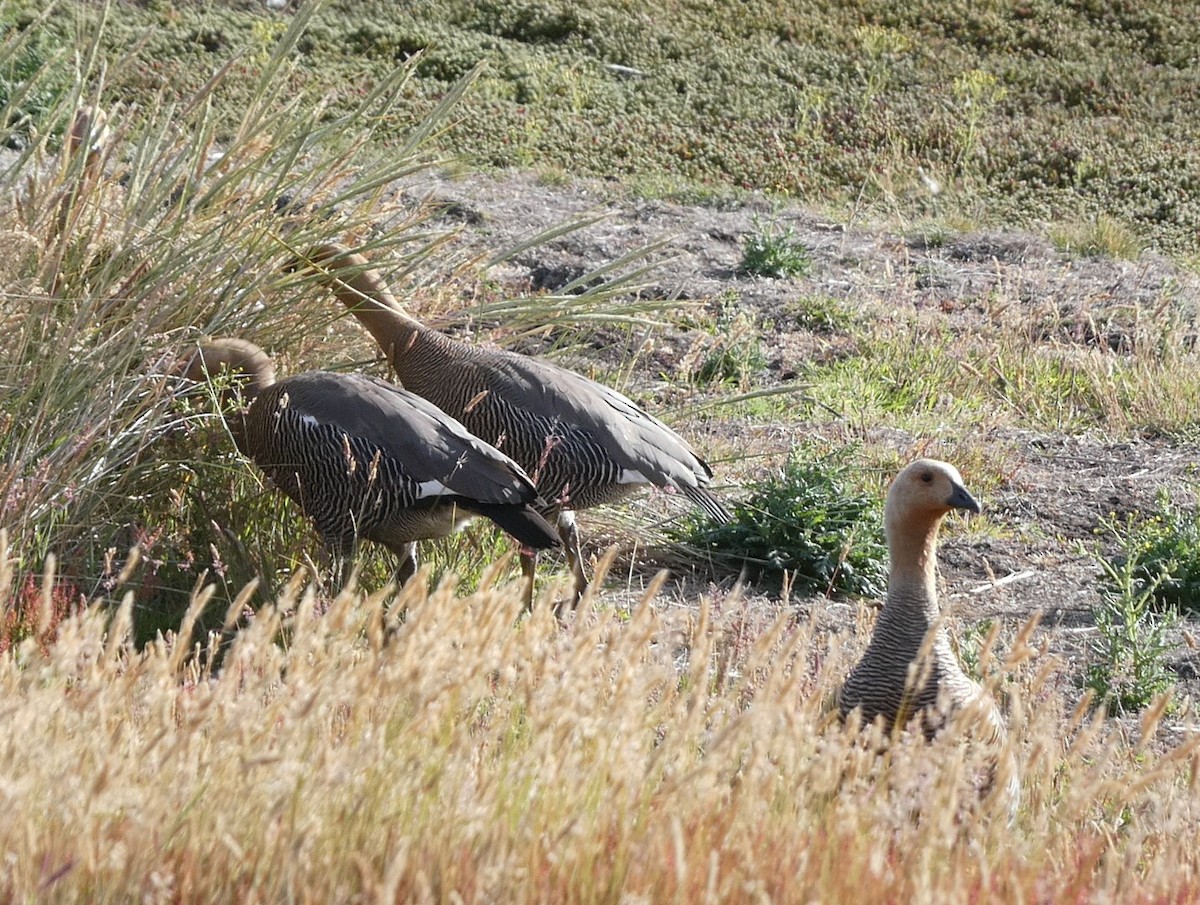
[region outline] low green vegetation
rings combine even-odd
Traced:
[[[867,210],[914,219],[958,212],[976,222],[1016,224],[1111,222],[1132,241],[1175,253],[1195,252],[1200,231],[1200,194],[1193,185],[1200,163],[1187,110],[1200,78],[1194,59],[1200,24],[1167,0],[1121,5],[1045,0],[980,8],[931,2],[831,4],[814,0],[737,3],[670,0],[642,16],[621,0],[468,4],[450,0],[331,0],[291,5],[313,20],[275,78],[324,98],[332,116],[352,107],[395,67],[414,60],[415,73],[402,98],[377,123],[382,137],[400,141],[465,74],[484,64],[481,80],[436,139],[443,148],[468,154],[476,165],[554,167],[697,198],[751,190],[801,198],[856,216]],[[9,37],[33,30],[67,49],[97,33],[114,61],[105,74],[106,91],[133,104],[173,103],[189,98],[223,65],[232,74],[211,95],[222,138],[232,133],[276,37],[291,19],[248,0],[186,3],[57,1],[46,10],[40,0],[4,0],[0,20]]]
[[[719,573],[742,574],[754,581],[807,593],[882,596],[888,556],[882,534],[882,511],[879,499],[851,488],[851,465],[847,453],[818,453],[802,447],[793,451],[780,470],[748,485],[732,507],[732,522],[719,526],[698,518],[684,523],[677,529],[676,542]]]
[[[823,296],[808,295],[798,297],[787,304],[783,317],[799,328],[818,334],[850,333],[859,319],[841,300]]]
[[[1174,686],[1175,679],[1164,658],[1176,646],[1172,634],[1178,627],[1178,618],[1173,607],[1163,607],[1158,592],[1168,580],[1169,563],[1155,557],[1134,534],[1139,530],[1128,524],[1121,530],[1110,524],[1123,548],[1123,556],[1115,563],[1100,553],[1096,558],[1105,578],[1101,604],[1093,611],[1098,638],[1091,645],[1092,661],[1087,668],[1083,684],[1115,713],[1140,711]]]
[[[1111,589],[1123,594],[1130,583],[1138,595],[1147,594],[1149,602],[1160,612],[1200,612],[1200,519],[1193,507],[1177,504],[1165,490],[1158,494],[1156,510],[1127,518],[1125,522],[1107,521],[1102,529],[1118,543],[1121,567],[1117,574],[1106,568],[1105,576]]]
[[[0,69],[0,125],[5,133],[4,145],[11,149],[19,149],[27,145],[38,126],[46,120],[72,88],[71,70],[62,46],[44,31],[33,28],[9,35],[1,55],[3,59]]]
[[[808,274],[811,269],[811,257],[809,251],[795,236],[795,230],[791,227],[782,228],[777,225],[763,226],[756,222],[756,231],[743,239],[743,255],[739,269],[742,274],[778,278],[800,277]]]
[[[1200,404],[1200,376],[1189,337],[1167,304],[1159,312],[1129,316],[1134,347],[1121,355],[1100,343],[1029,342],[1029,320],[1002,331],[991,326],[964,332],[951,331],[940,318],[886,318],[854,333],[853,353],[809,362],[798,371],[807,391],[796,409],[806,417],[819,418],[831,412],[858,424],[884,421],[922,431],[949,418],[961,426],[1009,421],[1050,430],[1078,431],[1097,428],[1119,435],[1193,436]]]

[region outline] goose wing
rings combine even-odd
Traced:
[[[482,382],[500,398],[544,418],[561,421],[587,432],[620,467],[660,486],[671,485],[681,488],[695,488],[707,484],[712,475],[711,469],[676,432],[621,393],[574,372],[540,359],[505,352],[500,353],[481,370]]]
[[[280,384],[280,405],[286,404],[296,412],[374,446],[399,462],[412,478],[427,486],[430,495],[447,492],[485,503],[523,503],[537,500],[537,490],[520,466],[503,453],[467,431],[459,422],[422,398],[373,376],[314,371],[288,378]]]

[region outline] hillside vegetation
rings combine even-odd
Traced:
[[[617,3],[576,4],[308,2],[274,14],[256,2],[0,2],[0,710],[0,897],[7,901],[576,903],[709,902],[1188,902],[1200,897],[1200,737],[1194,711],[1200,668],[1189,611],[1200,610],[1195,428],[1200,401],[1192,95],[1200,78],[1190,5],[1158,3]],[[364,551],[355,584],[336,593],[312,526],[235,451],[216,386],[184,395],[178,364],[202,336],[237,334],[266,346],[284,374],[316,367],[386,374],[369,340],[294,256],[332,238],[363,250],[414,316],[473,341],[546,355],[621,389],[683,433],[712,464],[735,523],[717,531],[662,493],[581,517],[595,586],[574,616],[552,615],[567,587],[561,558],[543,557],[534,611],[525,614],[511,545],[484,524],[424,549],[424,571],[396,591],[388,557]],[[943,527],[944,603],[959,660],[1002,706],[1010,732],[991,753],[972,743],[969,717],[934,739],[841,725],[833,716],[838,687],[868,642],[885,576],[880,502],[899,465],[923,453],[954,461],[985,511]],[[87,104],[109,111],[108,134],[69,139]],[[979,788],[992,768],[1019,785],[1016,806]]]
[[[1199,158],[1191,113],[1200,85],[1200,25],[1188,3],[1040,0],[1018,3],[775,0],[668,2],[642,8],[614,0],[590,3],[333,0],[322,5],[290,55],[289,85],[325,98],[334,110],[353,104],[392,69],[419,55],[414,79],[378,128],[395,138],[419,122],[450,86],[482,62],[486,69],[436,142],[479,165],[551,168],[610,179],[652,194],[719,199],[744,190],[763,190],[842,212],[889,214],[909,221],[929,216],[976,224],[1076,226],[1110,221],[1128,234],[1128,241],[1191,257],[1200,227]],[[59,4],[36,26],[61,39],[90,35],[105,17],[106,83],[113,96],[150,105],[163,96],[187,97],[227,63],[232,69],[214,97],[218,115],[230,124],[289,17],[271,13],[255,0]],[[43,4],[5,0],[7,21],[30,24]]]

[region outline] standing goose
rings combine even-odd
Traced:
[[[194,382],[226,370],[250,404],[235,416],[230,429],[241,452],[254,461],[267,477],[311,518],[333,557],[336,581],[360,537],[380,543],[402,557],[397,580],[406,581],[417,569],[416,541],[448,535],[475,514],[485,515],[514,537],[525,549],[559,545],[553,527],[532,507],[538,492],[523,470],[507,456],[470,434],[462,425],[425,400],[378,378],[313,370],[277,382],[271,360],[258,346],[243,340],[228,338],[207,342],[187,361],[183,375]]]
[[[890,570],[887,595],[866,652],[850,673],[839,693],[838,704],[843,719],[859,708],[864,724],[881,717],[885,732],[919,717],[922,730],[930,738],[956,714],[969,708],[978,708],[983,724],[970,735],[984,745],[995,746],[1006,736],[1006,725],[995,703],[982,687],[964,673],[953,651],[947,631],[941,624],[936,585],[937,534],[943,518],[954,509],[980,513],[980,505],[965,488],[958,470],[946,463],[922,458],[902,469],[891,486],[885,508],[885,526],[889,550]],[[1015,805],[1017,792],[1015,772],[1010,772],[1008,783],[1001,790]],[[936,630],[926,663],[921,657],[930,630]],[[986,786],[994,786],[995,760]],[[910,668],[917,663],[915,684],[910,678]]]
[[[575,581],[576,604],[587,586],[575,511],[620,499],[643,484],[676,489],[718,522],[728,522],[731,516],[706,488],[712,476],[711,470],[679,435],[620,393],[576,373],[542,360],[501,350],[476,347],[429,328],[407,315],[365,258],[331,242],[310,250],[306,263],[316,267],[338,297],[377,341],[404,387],[430,401],[465,425],[467,429],[511,455],[533,478],[545,503],[539,510],[555,519]],[[531,583],[537,553],[522,556]]]

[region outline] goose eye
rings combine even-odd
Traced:
[[[923,482],[927,484],[932,483],[933,477],[931,473],[927,472],[922,474],[921,478]]]

